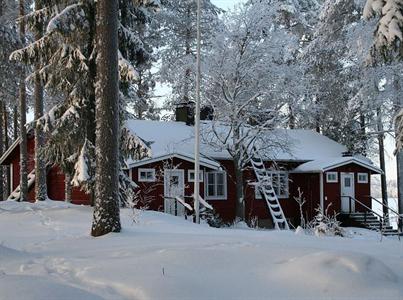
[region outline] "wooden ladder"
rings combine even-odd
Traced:
[[[251,161],[252,166],[257,179],[257,186],[260,192],[264,198],[268,206],[270,213],[272,217],[275,229],[280,230],[289,230],[289,226],[280,204],[272,184],[272,179],[269,175],[264,165],[264,163],[260,155],[259,155],[255,149],[252,154]]]
[[[21,196],[20,185],[18,185],[14,191],[10,194],[7,200],[12,200],[19,201]],[[28,175],[28,187],[27,185],[28,190],[34,184],[35,180],[35,167]]]

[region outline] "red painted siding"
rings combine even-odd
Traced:
[[[188,181],[188,170],[193,170],[194,164],[189,162],[175,158],[171,160],[162,161],[142,166],[140,168],[152,168],[156,170],[157,182],[138,182],[138,168],[132,169],[132,179],[141,187],[138,191],[139,199],[138,207],[145,207],[152,210],[164,211],[164,183],[163,172],[164,168],[176,168],[184,170],[185,190],[185,198],[188,203],[192,203],[193,183]],[[310,220],[316,214],[315,209],[320,205],[320,174],[305,174],[289,173],[289,199],[280,199],[280,203],[286,216],[293,225],[298,225],[300,216],[299,207],[294,198],[298,193],[298,186],[303,193],[306,203],[303,208],[305,217]],[[324,199],[325,208],[332,202],[331,211],[340,212],[341,203],[340,196],[340,172],[353,172],[355,176],[355,191],[357,199],[371,207],[370,194],[370,171],[355,164],[351,164],[331,170],[338,173],[338,183],[327,183],[324,175]],[[235,200],[236,196],[234,169],[233,162],[228,160],[220,161],[223,169],[227,172],[227,200],[208,200],[213,206],[222,219],[227,222],[232,222],[235,218],[236,204]],[[245,186],[245,212],[248,220],[254,217],[264,221],[270,219],[269,211],[264,200],[255,199],[254,186],[249,184],[256,181],[253,170],[249,169],[244,172]],[[55,200],[64,200],[64,174],[56,167],[51,167],[48,173],[47,180],[49,198]],[[13,164],[13,190],[19,185],[19,147],[18,145],[3,164]],[[88,195],[77,189],[73,189],[72,197],[75,204],[90,204]],[[32,171],[34,164],[33,154],[34,150],[34,138],[28,137],[28,152],[29,156],[28,171]],[[368,173],[369,181],[366,185],[357,182],[357,173]],[[297,167],[297,163],[284,163],[279,166],[286,170],[291,170]],[[33,186],[29,192],[29,200],[33,201],[35,197]],[[204,181],[200,187],[202,197],[204,197]],[[360,211],[364,209],[357,204],[356,209]],[[207,168],[200,168],[206,172]],[[266,167],[271,167],[269,162]]]
[[[372,202],[369,196],[371,194],[370,189],[370,183],[371,185],[370,176],[370,171],[365,168],[355,164],[351,164],[333,169],[328,172],[338,172],[338,183],[326,183],[326,172],[324,175],[324,202],[325,208],[331,203],[332,203],[330,211],[340,212],[341,208],[341,179],[340,175],[342,172],[349,173],[354,173],[355,191],[355,198],[363,203],[370,208],[372,208]],[[368,173],[368,183],[358,183],[358,173]],[[366,211],[363,207],[357,204],[356,207],[356,211]]]
[[[51,167],[48,171],[47,177],[48,197],[53,200],[64,201],[64,189],[65,191],[64,175],[58,167]],[[4,163],[5,164],[12,164],[13,174],[13,190],[16,189],[20,182],[20,149],[19,144],[12,152]],[[28,174],[34,169],[35,163],[34,157],[35,143],[33,136],[29,135],[27,141],[28,165]],[[84,204],[89,205],[90,203],[88,195],[76,188],[73,188],[72,197],[74,199],[73,204]],[[33,184],[28,193],[28,200],[32,202],[35,200],[35,189]]]

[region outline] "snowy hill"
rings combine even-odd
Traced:
[[[94,239],[88,235],[93,212],[90,207],[76,206],[50,201],[38,205],[10,202],[0,203],[0,299],[26,300],[53,299],[225,299],[348,299],[401,299],[403,295],[403,244],[394,239],[384,239],[381,243],[377,234],[363,230],[357,230],[348,238],[320,238],[296,234],[291,232],[260,231],[244,229],[215,229],[200,225],[196,225],[172,216],[150,211],[142,212],[138,223],[133,223],[131,210],[122,210],[123,232]]]

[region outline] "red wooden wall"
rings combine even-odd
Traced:
[[[156,168],[157,182],[138,182],[138,168],[132,169],[132,178],[140,186],[139,193],[140,202],[137,206],[159,211],[164,211],[164,186],[163,169],[175,167],[184,171],[186,201],[191,204],[193,200],[189,197],[193,194],[193,182],[188,182],[188,170],[194,168],[194,163],[175,158],[171,160],[163,161],[141,166],[141,168]],[[306,201],[304,208],[304,215],[310,220],[316,214],[315,210],[320,204],[320,178],[318,173],[307,173],[303,174],[289,173],[289,198],[279,200],[287,218],[295,225],[299,224],[299,207],[294,197],[298,195],[297,190],[299,186]],[[341,204],[340,195],[340,172],[353,172],[355,176],[355,191],[357,199],[371,207],[370,192],[370,175],[368,184],[357,183],[357,173],[370,173],[369,169],[353,164],[333,169],[332,171],[338,172],[338,183],[327,183],[324,175],[324,203],[326,208],[329,203],[333,203],[330,211],[339,212]],[[227,172],[227,200],[208,200],[224,221],[231,222],[235,219],[236,203],[236,188],[233,161],[220,161],[223,169]],[[265,200],[255,199],[254,187],[248,183],[256,181],[252,168],[244,171],[245,187],[245,212],[248,219],[255,216],[262,220],[271,219]],[[49,198],[55,200],[64,200],[64,174],[56,167],[51,167],[48,173],[47,180]],[[13,164],[13,191],[19,184],[19,147],[18,145],[3,164]],[[83,192],[75,188],[72,197],[75,204],[90,204],[89,196]],[[29,156],[28,169],[29,173],[34,167],[34,138],[28,137],[28,152]],[[279,165],[286,170],[295,169],[296,163]],[[34,187],[30,187],[29,200],[35,200]],[[201,196],[204,197],[204,181],[200,186]],[[356,210],[361,211],[362,207],[356,204]],[[206,172],[206,168],[200,168]]]
[[[324,202],[325,208],[331,203],[332,203],[330,211],[340,212],[341,208],[341,179],[340,174],[341,172],[350,173],[354,173],[355,189],[355,198],[360,201],[364,203],[368,207],[372,208],[372,202],[369,197],[371,193],[370,189],[371,181],[371,174],[370,170],[355,164],[350,164],[330,170],[329,172],[338,172],[338,183],[326,183],[326,174],[324,174]],[[368,173],[368,183],[358,183],[358,173]],[[366,211],[361,205],[355,204],[356,211]]]
[[[64,201],[65,197],[65,190],[64,175],[58,167],[52,167],[48,170],[47,179],[48,195],[49,199],[60,201]],[[20,146],[18,145],[12,152],[4,163],[5,165],[12,164],[13,184],[12,190],[15,190],[18,186],[20,182]],[[28,164],[27,165],[29,174],[34,168],[35,163],[34,158],[35,141],[32,135],[29,135],[27,142]],[[84,204],[89,205],[90,203],[88,195],[81,191],[77,188],[73,188],[72,194],[73,204]],[[32,202],[35,200],[35,188],[33,184],[28,193],[28,200]]]

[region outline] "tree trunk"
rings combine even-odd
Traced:
[[[387,181],[386,176],[385,151],[384,146],[384,136],[383,129],[384,131],[382,120],[382,115],[381,108],[377,108],[377,129],[379,133],[378,135],[379,153],[380,168],[382,169],[383,173],[382,175],[381,173],[381,183],[382,199],[382,203],[387,206],[388,206]],[[383,214],[386,215],[389,213],[387,208],[383,206]]]
[[[296,125],[296,121],[293,109],[291,105],[292,104],[288,104],[289,116],[289,128],[291,129],[295,129]]]
[[[244,221],[245,221],[245,207],[244,190],[244,186],[243,173],[242,168],[239,167],[239,162],[236,158],[234,161],[235,176],[236,182],[236,216],[239,220]]]
[[[13,107],[13,140],[15,141],[18,137],[18,107],[19,106],[15,105]]]
[[[8,113],[7,108],[5,103],[4,102],[3,110],[4,118],[3,116],[4,126],[4,151],[8,151],[7,150],[9,146],[8,125]],[[10,170],[10,166],[6,166],[8,167],[5,167],[6,178],[5,179],[4,191],[5,199],[7,199],[10,193],[10,183],[11,177]]]
[[[400,215],[403,215],[403,150],[399,150],[396,155],[397,165],[397,177],[398,197],[398,211]],[[402,101],[399,96],[395,97],[395,111],[397,115],[402,107]],[[400,84],[398,80],[399,76],[398,74],[394,74],[394,87],[396,91],[396,95],[397,95],[401,94],[399,93],[400,89]],[[396,132],[398,130],[397,125],[398,124],[395,124],[395,128]],[[402,222],[400,222],[400,226],[403,226]]]
[[[97,21],[97,48],[98,52],[97,61],[96,118],[96,155],[95,200],[94,215],[92,229],[92,236],[100,236],[112,232],[120,232],[121,229],[119,207],[119,97],[118,70],[118,0],[98,0],[96,17]]]
[[[96,138],[95,134],[96,130],[95,117],[95,112],[96,108],[95,101],[95,89],[94,84],[96,81],[96,72],[97,74],[95,58],[93,58],[88,62],[89,67],[88,74],[88,89],[89,93],[88,98],[88,104],[86,120],[86,137],[89,142],[96,148]],[[90,57],[94,49],[94,44],[96,39],[95,28],[91,25],[87,43],[88,45],[87,56]],[[95,187],[91,187],[90,192],[90,203],[93,207],[95,203]],[[95,24],[95,11],[90,11],[94,13],[89,16],[90,20],[90,24]],[[93,173],[93,169],[89,167],[89,173],[90,177],[96,176]]]
[[[45,201],[47,198],[47,184],[46,179],[47,175],[46,168],[46,164],[43,159],[42,150],[44,143],[44,134],[40,126],[35,126],[35,201]],[[40,62],[35,65],[35,69],[36,75],[34,81],[34,99],[35,103],[34,112],[34,119],[37,120],[42,117],[44,112],[43,93],[43,88],[39,72],[41,68]],[[36,26],[35,39],[38,40],[42,37],[43,31],[42,24]],[[41,9],[40,0],[35,0],[35,9],[37,10]]]
[[[22,66],[21,70],[19,92],[20,116],[20,134],[21,138],[20,149],[20,197],[19,201],[27,201],[28,187],[28,181],[27,160],[28,162],[27,153],[27,134],[25,124],[26,126],[26,99],[25,70],[25,66]],[[21,18],[20,24],[20,38],[22,45],[20,46],[25,46],[25,22],[24,18]],[[25,15],[24,0],[19,0],[19,13],[20,17],[23,17]]]
[[[4,106],[2,100],[0,103],[0,156],[2,156],[4,151],[4,139],[3,132],[7,129],[2,126],[4,126],[3,117],[3,112]],[[3,201],[4,199],[4,169],[2,165],[0,165],[0,201]]]
[[[72,177],[70,172],[66,172],[65,175],[65,202],[71,203],[72,197],[72,187],[71,183]]]
[[[191,53],[191,43],[192,45],[191,37],[192,29],[190,28],[191,26],[191,11],[190,4],[187,9],[187,19],[189,23],[187,25],[186,32],[185,51],[185,55],[190,57]],[[182,98],[183,103],[188,103],[190,99],[189,92],[190,88],[191,74],[191,69],[187,68],[185,71],[185,75],[183,91],[183,100]]]
[[[233,145],[238,148],[235,153],[233,157],[235,175],[236,187],[236,217],[241,221],[245,221],[245,206],[244,191],[244,187],[243,172],[241,163],[242,153],[241,145],[239,143],[241,133],[238,124],[235,123],[233,126],[234,130],[233,135]]]

